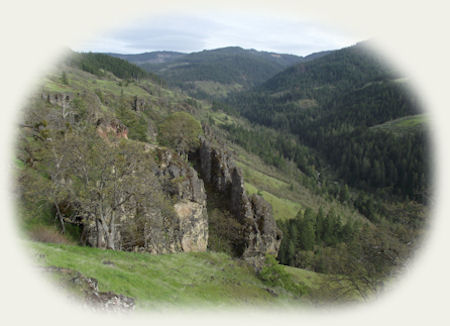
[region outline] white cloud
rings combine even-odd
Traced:
[[[153,17],[136,21],[126,26],[111,31],[93,40],[88,41],[74,49],[80,51],[114,52],[125,53],[139,53],[160,50],[167,50],[183,52],[191,52],[228,46],[238,46],[260,50],[305,55],[320,51],[340,48],[351,45],[361,40],[349,35],[345,35],[336,29],[306,20],[301,21],[263,15],[255,15],[239,13],[211,13],[202,15],[186,15],[176,14]]]

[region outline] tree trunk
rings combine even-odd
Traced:
[[[102,224],[101,220],[97,218],[96,220],[97,236],[97,247],[100,248],[104,248],[104,233]]]
[[[59,220],[61,226],[61,230],[64,235],[65,232],[65,226],[62,214],[61,215],[60,209],[58,203],[54,202],[55,207],[57,212],[57,216]]]
[[[108,233],[107,238],[107,249],[115,250],[115,235],[114,230],[112,230]]]
[[[115,226],[115,215],[114,210],[111,215],[111,220],[109,230],[106,232],[107,236],[107,249],[115,250],[115,246],[114,242],[115,238],[115,231],[116,233]]]

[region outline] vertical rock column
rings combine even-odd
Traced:
[[[276,226],[272,211],[271,205],[265,201],[261,196],[253,195],[249,199],[245,191],[243,178],[240,169],[236,167],[227,153],[211,146],[209,142],[203,137],[199,151],[199,162],[200,174],[205,182],[209,184],[216,191],[224,194],[230,211],[239,223],[244,226],[243,242],[245,246],[241,257],[253,265],[257,271],[263,266],[266,254],[277,255],[280,245],[282,236],[281,232]]]

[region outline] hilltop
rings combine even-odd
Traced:
[[[274,53],[236,47],[227,47],[213,50],[206,50],[185,54],[162,51],[133,55],[110,54],[114,56],[125,59],[138,65],[145,70],[157,74],[174,86],[179,87],[193,96],[203,98],[222,98],[232,91],[247,89],[262,82],[291,65],[302,60],[304,58],[293,55]]]

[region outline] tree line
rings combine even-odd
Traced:
[[[117,77],[124,80],[133,80],[150,79],[161,84],[163,82],[161,78],[144,70],[136,65],[132,64],[125,60],[100,53],[94,53],[90,52],[88,53],[75,53],[69,58],[69,63],[77,67],[82,70],[101,77],[106,75],[105,74],[107,70]]]

